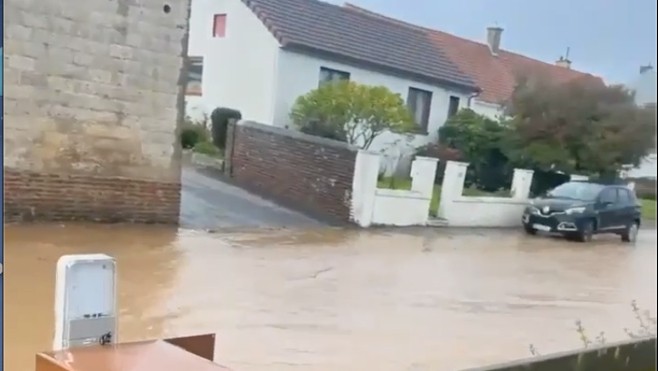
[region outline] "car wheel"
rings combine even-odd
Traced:
[[[621,236],[622,242],[635,243],[636,241],[639,230],[639,226],[637,222],[633,222],[622,232]]]
[[[583,222],[581,227],[576,236],[576,240],[580,242],[589,242],[592,240],[594,232],[594,224],[592,220],[587,220]]]
[[[524,228],[525,232],[529,235],[536,235],[537,231],[537,230],[529,226],[525,226]]]

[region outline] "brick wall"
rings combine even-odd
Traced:
[[[69,0],[5,0],[4,63],[4,137],[5,149],[4,166],[12,183],[5,191],[5,202],[11,206],[6,212],[47,219],[81,218],[176,222],[179,199],[181,155],[177,138],[184,111],[184,60],[188,37],[189,1],[170,2],[158,0],[91,0],[80,2]],[[146,209],[145,204],[158,210],[165,209],[166,218]],[[168,197],[148,196],[145,190],[166,193]],[[72,187],[70,194],[62,195],[60,189],[65,186]],[[64,206],[62,199],[68,200],[60,215],[54,205]],[[25,178],[39,185],[25,184]]]
[[[75,220],[88,220],[102,222],[172,223],[177,223],[179,211],[180,183],[162,183],[133,179],[83,176],[78,175],[48,174],[25,171],[6,170],[4,174],[5,195],[13,195],[5,198],[5,222],[14,222],[40,220],[60,221]]]
[[[238,124],[231,124],[229,128],[227,148],[231,176],[241,185],[250,190],[286,205],[330,221],[344,223],[350,221],[350,208],[352,185],[356,155],[356,150],[344,143],[307,135],[295,131],[243,121]]]

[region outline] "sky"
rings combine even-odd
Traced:
[[[609,83],[628,83],[636,79],[641,65],[651,64],[656,67],[656,20],[657,9],[656,0],[430,0],[349,0],[348,2],[389,16],[463,37],[484,42],[486,38],[486,28],[495,24],[503,28],[501,46],[505,49],[548,62],[554,62],[570,48],[569,57],[572,62],[572,68],[603,77]],[[346,0],[324,0],[342,5]]]

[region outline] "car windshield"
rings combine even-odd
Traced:
[[[601,185],[591,183],[579,182],[570,182],[561,185],[548,192],[545,196],[553,198],[560,198],[578,200],[587,201],[591,201],[595,199],[599,193],[604,187]]]

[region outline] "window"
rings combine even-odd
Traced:
[[[320,70],[319,83],[319,87],[326,83],[334,81],[341,81],[350,79],[350,73],[342,71],[330,69],[329,68],[321,67]]]
[[[460,98],[455,96],[450,96],[449,101],[448,115],[447,117],[449,118],[455,115],[458,111],[459,110]]]
[[[609,188],[602,191],[599,196],[599,202],[603,203],[616,204],[617,202],[617,189],[615,188]]]
[[[592,201],[601,193],[603,186],[594,183],[578,182],[568,182],[560,185],[546,193],[547,197],[587,201]]]
[[[203,58],[199,57],[189,56],[188,61],[186,95],[202,95],[202,86],[203,64]]]
[[[622,188],[619,188],[618,191],[619,198],[619,202],[625,205],[631,205],[636,203],[636,201],[634,195],[630,190]]]
[[[213,25],[213,37],[218,38],[222,38],[225,36],[226,26],[226,14],[216,14],[215,16],[214,14]]]
[[[410,87],[408,92],[407,105],[413,116],[416,123],[423,132],[427,133],[430,112],[430,108],[432,97],[432,92]]]

